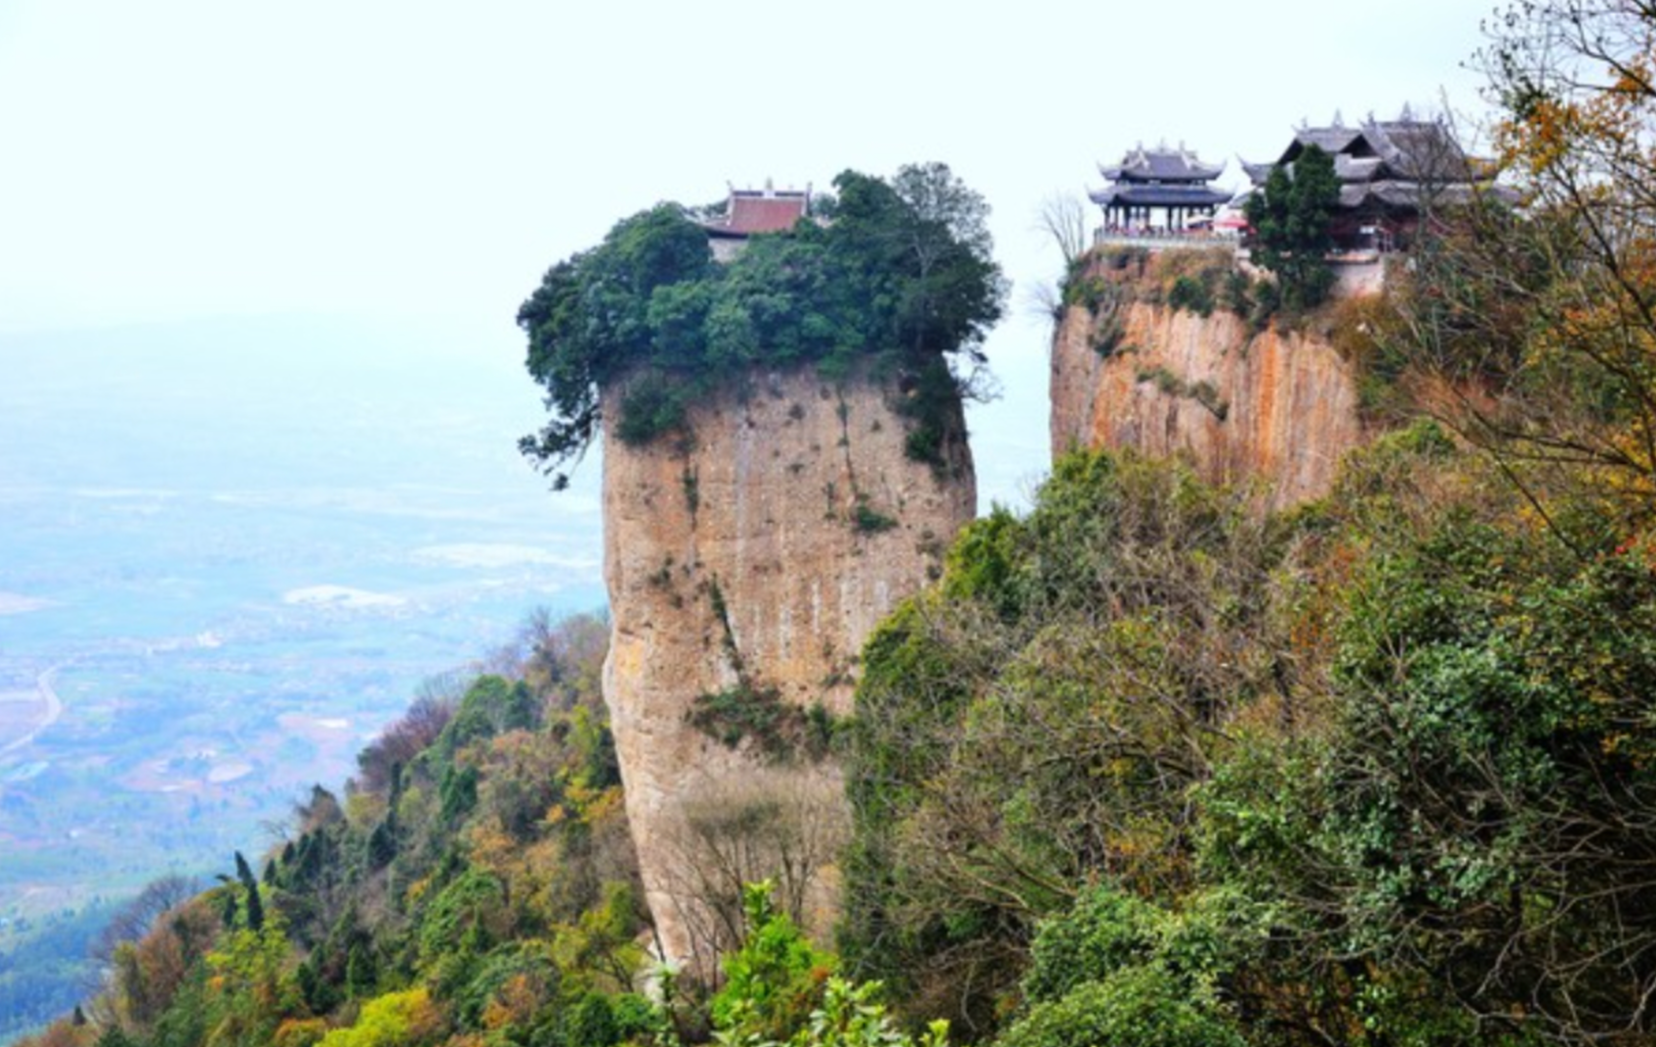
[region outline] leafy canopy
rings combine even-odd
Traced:
[[[712,262],[705,231],[680,206],[664,203],[619,222],[600,245],[554,265],[519,311],[518,322],[529,337],[528,370],[545,389],[550,420],[539,433],[524,437],[519,447],[561,486],[602,425],[600,392],[615,387],[623,389],[610,434],[635,445],[683,425],[686,405],[754,365],[784,366],[812,363],[839,377],[868,362],[906,374],[923,390],[945,384],[951,400],[968,384],[942,361],[959,353],[973,366],[982,364],[981,341],[1002,313],[1006,285],[992,257],[985,202],[940,163],[905,166],[890,181],[847,170],[835,179],[838,200],[831,223],[801,222],[787,235],[757,235],[729,265]],[[912,411],[920,437],[909,442],[913,457],[936,461],[940,440],[925,431],[946,420],[936,396],[919,396]]]

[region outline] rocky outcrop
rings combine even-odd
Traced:
[[[1269,482],[1268,501],[1275,507],[1294,504],[1327,493],[1342,455],[1366,439],[1359,411],[1355,369],[1316,333],[1283,333],[1273,326],[1255,334],[1237,315],[1218,309],[1208,316],[1139,300],[1119,304],[1109,339],[1100,347],[1097,318],[1083,306],[1070,307],[1055,333],[1051,361],[1051,439],[1054,456],[1076,447],[1133,448],[1155,456],[1187,452],[1205,477],[1224,483],[1260,478]]]
[[[754,374],[746,388],[724,391],[693,406],[685,429],[636,448],[611,439],[604,450],[605,571],[614,630],[603,682],[624,780],[628,815],[662,952],[703,971],[736,927],[735,896],[742,879],[776,878],[780,895],[815,931],[827,930],[839,886],[834,864],[846,824],[841,775],[817,744],[831,717],[849,712],[859,649],[878,621],[937,572],[944,547],[975,512],[975,481],[964,439],[951,440],[941,469],[905,456],[906,422],[892,406],[896,392],[865,378],[832,384],[809,369]],[[602,404],[611,419],[622,391],[609,389]]]

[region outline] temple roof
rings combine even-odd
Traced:
[[[1243,168],[1255,186],[1262,185],[1275,166],[1292,165],[1306,148],[1314,144],[1334,156],[1336,177],[1345,185],[1384,182],[1432,182],[1439,186],[1477,182],[1476,165],[1461,149],[1448,127],[1440,122],[1406,118],[1387,122],[1368,120],[1360,128],[1331,127],[1299,129],[1276,163],[1243,163]]]
[[[1370,209],[1419,210],[1423,202],[1428,199],[1439,205],[1461,206],[1471,203],[1480,190],[1476,185],[1467,182],[1430,186],[1418,181],[1383,180],[1365,184],[1342,185],[1340,193],[1340,206],[1348,210]],[[1488,190],[1504,198],[1510,198],[1512,193],[1499,187]]]
[[[744,238],[756,234],[786,231],[792,228],[799,219],[809,214],[810,190],[775,190],[768,185],[764,190],[743,190],[731,189],[725,212],[700,222],[710,235],[717,237]]]
[[[1225,166],[1204,164],[1194,153],[1181,147],[1175,150],[1163,146],[1148,151],[1141,145],[1126,154],[1118,165],[1111,167],[1099,165],[1099,171],[1104,178],[1114,182],[1158,183],[1205,182],[1217,178]]]
[[[1090,199],[1099,206],[1208,207],[1223,204],[1232,198],[1230,193],[1200,185],[1126,183],[1088,192]]]
[[[1371,155],[1372,151],[1365,148],[1367,143],[1361,140],[1363,136],[1361,130],[1335,126],[1322,128],[1302,128],[1297,131],[1294,141],[1279,162],[1288,162],[1305,147],[1314,144],[1331,154],[1339,154],[1357,150],[1359,155]]]

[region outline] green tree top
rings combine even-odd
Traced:
[[[1334,277],[1324,258],[1334,245],[1330,229],[1332,213],[1339,200],[1339,185],[1332,156],[1313,143],[1300,153],[1292,166],[1279,164],[1272,170],[1261,190],[1247,199],[1245,215],[1254,232],[1253,259],[1277,276],[1285,303],[1292,308],[1311,308],[1325,300],[1332,288]]]
[[[801,221],[788,235],[759,235],[727,266],[713,263],[704,230],[678,205],[662,204],[619,222],[600,245],[554,265],[517,315],[529,341],[527,369],[545,389],[550,419],[540,432],[524,437],[519,448],[564,487],[568,466],[577,461],[600,429],[600,392],[626,376],[629,388],[609,431],[626,442],[641,443],[682,423],[685,406],[719,382],[754,364],[816,363],[831,373],[846,374],[861,360],[880,360],[922,378],[942,375],[956,395],[969,384],[943,361],[960,353],[974,367],[982,364],[981,340],[1002,314],[1006,283],[991,255],[986,203],[941,163],[905,166],[890,181],[847,170],[834,180],[838,198],[829,224]],[[910,441],[919,458],[936,454],[937,440]],[[939,425],[937,418],[920,417],[920,427]]]

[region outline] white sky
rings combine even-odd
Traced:
[[[1138,141],[1183,140],[1211,160],[1261,159],[1278,154],[1298,121],[1394,115],[1402,103],[1476,109],[1478,77],[1460,66],[1477,46],[1487,0],[1389,0],[1385,3],[1047,0],[971,5],[858,0],[816,7],[723,0],[594,3],[167,0],[0,0],[0,333],[195,317],[319,313],[394,325],[441,321],[515,357],[523,350],[512,316],[549,264],[600,239],[613,221],[663,198],[705,203],[736,184],[823,185],[847,166],[882,175],[909,161],[943,160],[991,202],[1001,261],[1017,285],[1012,316],[990,343],[1008,400],[973,421],[976,432],[1019,448],[991,466],[991,493],[1045,467],[1024,453],[1044,446],[1045,329],[1021,308],[1029,284],[1050,275],[1056,261],[1031,224],[1043,196],[1098,184],[1095,161],[1113,161]]]

